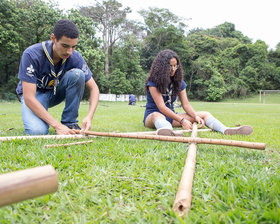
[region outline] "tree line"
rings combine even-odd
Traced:
[[[16,99],[15,90],[18,81],[17,77],[18,69],[22,53],[30,45],[50,39],[51,30],[58,19],[70,19],[76,24],[80,32],[79,42],[77,50],[82,54],[93,73],[93,77],[99,86],[101,93],[130,94],[140,95],[144,94],[144,83],[153,60],[159,51],[166,49],[174,50],[180,57],[184,71],[184,79],[187,84],[187,91],[190,98],[209,101],[217,101],[230,97],[243,97],[257,92],[262,89],[280,89],[280,43],[273,49],[269,49],[265,42],[260,40],[253,43],[251,39],[235,29],[235,25],[227,22],[210,29],[195,29],[187,31],[188,24],[186,20],[175,15],[167,9],[157,8],[151,8],[137,12],[142,16],[144,22],[134,21],[127,18],[131,10],[115,0],[104,0],[100,2],[96,1],[94,5],[71,10],[64,12],[58,8],[58,4],[52,1],[46,2],[42,0],[1,0],[0,8],[0,99],[11,100]],[[84,98],[88,96],[86,91]]]

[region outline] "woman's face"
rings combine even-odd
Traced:
[[[178,68],[177,62],[176,58],[172,58],[170,61],[170,76],[173,77],[174,76],[176,71]]]

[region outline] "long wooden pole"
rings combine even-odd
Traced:
[[[76,130],[75,129],[76,133],[81,133],[86,135],[90,135],[106,137],[130,138],[135,139],[142,139],[155,140],[164,141],[177,142],[188,143],[205,144],[224,145],[229,146],[233,146],[247,148],[262,150],[264,150],[266,146],[265,143],[261,143],[242,141],[229,140],[219,139],[196,138],[190,137],[175,137],[171,136],[149,135],[135,134],[123,133],[119,133],[101,132],[87,131],[81,132],[80,130]]]
[[[11,204],[17,202],[43,195],[52,193],[57,191],[58,187],[58,180],[57,175],[55,169],[51,165],[47,165],[47,166],[32,168],[24,170],[9,173],[0,175],[0,207]]]
[[[76,139],[85,138],[85,136],[83,135],[35,135],[31,136],[12,136],[0,137],[0,142],[10,141],[15,140],[21,140],[38,139]]]
[[[173,206],[174,211],[181,217],[183,218],[186,213],[188,213],[191,207],[192,195],[192,190],[193,180],[195,169],[196,162],[197,144],[192,142],[189,146],[188,153],[187,157],[185,161],[185,165],[182,174],[180,182],[176,196]],[[193,123],[193,129],[191,137],[196,139],[197,135],[197,125]]]
[[[62,144],[54,144],[44,145],[45,148],[60,147],[66,147],[74,145],[79,145],[91,143],[94,141],[81,141],[83,142],[78,142]],[[124,134],[131,134],[148,135],[156,135],[156,131],[148,131],[144,132],[131,132],[121,133]],[[175,133],[180,134],[192,132],[192,130],[174,130]],[[196,131],[201,132],[205,132],[212,131],[212,129],[199,129]]]
[[[44,145],[45,148],[60,147],[66,147],[74,145],[79,145],[91,143],[94,141],[81,141],[83,142],[78,142],[62,144],[54,144]],[[147,135],[156,135],[156,131],[148,131],[144,132],[131,132],[121,133],[124,134],[130,134]],[[192,130],[174,130],[175,133],[180,134],[192,132]],[[212,129],[199,129],[196,131],[201,132],[205,132],[212,131]]]
[[[10,141],[15,140],[21,140],[40,139],[76,139],[85,138],[85,135],[34,135],[32,136],[10,136],[0,137],[0,142]],[[156,131],[148,131],[144,132],[128,132],[124,134],[135,134],[152,135],[156,135]],[[179,134],[182,133],[187,133],[192,131],[190,130],[174,130],[174,132]],[[198,129],[198,132],[205,132],[212,131],[211,129]],[[92,135],[91,137],[93,137]]]
[[[156,135],[156,131],[146,131],[144,132],[127,132],[124,134],[135,134],[150,135]],[[192,130],[190,129],[186,130],[173,130],[174,133],[180,134],[192,132]],[[197,132],[207,132],[212,131],[212,129],[198,129]]]

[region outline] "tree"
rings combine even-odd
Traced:
[[[206,57],[200,57],[195,61],[196,67],[196,72],[195,70],[196,75],[193,78],[192,84],[192,88],[189,95],[194,97],[194,98],[202,100],[215,101],[221,100],[226,92],[226,88],[223,77],[221,75],[217,70]]]
[[[202,33],[194,33],[190,35],[188,35],[187,39],[192,48],[194,48],[198,55],[203,54],[207,54],[209,55],[217,53],[219,44],[219,39],[216,38]]]
[[[260,86],[261,86],[257,77],[258,77],[258,74],[257,69],[250,66],[246,66],[241,72],[240,74],[240,78],[245,81],[245,82],[248,86],[249,87],[249,91],[251,91],[255,92],[261,88]]]
[[[206,100],[209,101],[218,101],[222,100],[227,90],[226,91],[226,86],[223,77],[218,72],[217,70],[214,70],[214,74],[211,76],[210,80],[206,82],[206,85],[208,85],[207,89],[206,93],[207,92]]]
[[[240,76],[240,72],[246,67],[246,64],[252,55],[252,53],[250,50],[250,45],[243,44],[239,41],[237,45],[236,42],[237,39],[227,38],[226,39],[230,47],[226,48],[219,52],[219,54],[216,58],[216,65],[220,73],[223,77],[227,87],[227,92],[224,96],[231,97],[236,97],[245,96],[249,91],[248,85],[244,81]]]
[[[124,94],[132,91],[132,89],[130,83],[127,79],[126,77],[126,73],[123,72],[119,69],[115,69],[111,74],[109,78],[109,82],[110,88],[112,93],[117,94]]]
[[[275,50],[270,50],[268,56],[269,62],[273,63],[278,67],[280,67],[280,43],[278,43]]]
[[[211,29],[206,30],[206,33],[209,35],[222,38],[235,38],[242,42],[243,43],[251,43],[251,39],[246,36],[244,36],[241,32],[236,30],[234,24],[227,22],[224,23],[219,25]]]
[[[139,13],[144,19],[145,25],[146,25],[145,29],[149,35],[149,33],[151,33],[159,28],[167,28],[172,25],[176,27],[181,30],[185,29],[186,28],[186,24],[182,23],[184,19],[177,16],[167,9],[155,8],[149,7],[149,9],[147,10],[140,10]]]
[[[109,58],[112,54],[114,46],[117,40],[119,40],[125,29],[126,15],[131,12],[129,7],[122,9],[122,4],[114,0],[108,0],[101,3],[97,1],[95,6],[87,7],[80,7],[80,13],[85,16],[90,17],[97,25],[97,27],[102,34],[103,43],[103,47],[105,55],[105,74],[108,79],[109,77]]]
[[[0,39],[1,46],[0,53],[0,66],[1,77],[0,86],[6,84],[2,91],[5,92],[12,92],[14,95],[17,81],[17,73],[22,52],[29,46],[37,42],[49,39],[54,23],[60,17],[60,11],[56,9],[54,4],[48,4],[40,0],[29,0],[31,1],[17,0],[13,1],[3,0],[0,4],[0,32],[1,30]]]
[[[16,7],[16,3],[5,0],[0,2],[0,42],[1,46],[0,51],[0,82],[1,92],[6,92],[6,88],[1,86],[6,86],[10,78],[15,80],[16,72],[18,68],[19,63],[18,63],[20,56],[21,52],[20,50],[20,46],[23,41],[23,36],[20,35],[19,26],[24,25],[21,21],[22,17],[22,11]]]
[[[144,87],[146,76],[140,64],[141,42],[133,35],[128,35],[123,41],[119,42],[114,51],[112,58],[112,67],[114,70],[118,69],[124,73],[126,78],[129,82],[130,88],[127,89],[126,93],[128,94],[132,93],[136,95],[140,95],[144,94]]]
[[[142,49],[141,64],[144,70],[147,71],[149,70],[153,60],[160,50],[169,49],[174,50],[178,55],[184,58],[188,58],[189,53],[186,47],[185,36],[185,30],[184,30],[187,26],[183,23],[183,19],[175,15],[167,9],[149,8],[149,10],[142,10],[139,12],[144,19],[145,23],[144,28],[147,33],[146,37],[144,39],[144,45]]]
[[[63,15],[62,10],[58,9],[57,4],[51,1],[47,2],[40,0],[31,0],[27,1],[23,0],[18,0],[18,7],[23,10],[24,14],[24,18],[22,18],[25,25],[23,30],[22,28],[22,34],[26,42],[30,45],[46,40],[50,39],[50,36],[54,25]]]
[[[92,21],[91,18],[80,15],[78,10],[71,10],[67,17],[76,24],[79,30],[79,40],[78,44],[77,49],[83,56],[93,74],[93,77],[99,87],[100,91],[104,91],[108,88],[108,84],[104,74],[104,64],[105,58],[104,54],[100,48],[101,40],[96,37],[96,31],[92,25]],[[89,94],[87,87],[85,90],[84,98],[87,98]]]

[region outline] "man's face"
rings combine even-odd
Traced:
[[[78,38],[72,39],[65,36],[62,36],[58,41],[52,33],[51,37],[52,43],[53,41],[53,59],[55,60],[66,59],[72,54],[76,47],[78,43]]]

